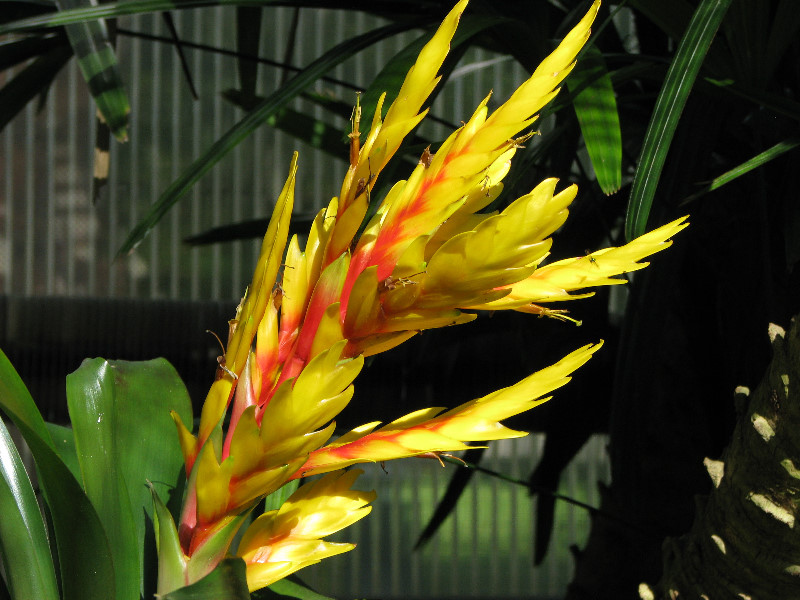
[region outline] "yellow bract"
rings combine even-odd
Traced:
[[[577,258],[564,259],[538,268],[531,276],[508,287],[510,293],[503,298],[489,303],[472,305],[468,308],[492,310],[513,308],[517,310],[524,310],[525,305],[535,302],[550,302],[576,299],[570,292],[596,286],[621,284],[626,283],[625,279],[614,278],[614,276],[646,267],[650,263],[637,261],[669,247],[673,242],[669,239],[687,226],[686,217],[682,217],[635,239],[622,247],[605,249]]]
[[[352,549],[355,545],[326,542],[320,539],[346,527],[370,513],[371,507],[366,505],[375,499],[375,492],[364,492],[350,489],[356,478],[362,473],[358,470],[331,474],[314,483],[301,486],[280,508],[263,514],[252,523],[242,538],[236,553],[246,562],[248,587],[251,591],[267,586],[297,570],[326,558]]]
[[[528,434],[506,428],[499,421],[530,409],[548,400],[545,395],[564,385],[571,379],[570,374],[586,362],[601,347],[601,343],[585,346],[571,353],[555,364],[531,375],[516,384],[467,403],[441,414],[442,408],[431,408],[413,412],[375,431],[376,423],[364,425],[343,436],[333,443],[313,452],[295,476],[317,474],[338,470],[350,465],[365,462],[378,462],[433,452],[451,452],[469,447],[463,442],[492,440],[520,437]]]

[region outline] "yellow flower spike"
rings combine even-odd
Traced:
[[[509,216],[513,219],[519,219],[524,222],[528,237],[532,242],[544,239],[556,231],[566,220],[568,216],[568,207],[577,196],[577,186],[572,184],[557,194],[554,193],[558,180],[554,178],[549,178],[537,185],[531,192],[511,203],[501,214]]]
[[[342,327],[348,338],[358,338],[374,332],[377,327],[381,307],[378,298],[377,266],[366,268],[357,278],[352,290],[347,312]]]
[[[604,249],[586,256],[561,260],[538,268],[530,277],[511,286],[509,295],[497,301],[480,305],[472,305],[468,308],[494,310],[510,308],[519,310],[520,304],[569,300],[577,298],[569,292],[597,286],[606,285],[624,284],[627,280],[614,278],[614,276],[646,267],[649,263],[637,261],[669,247],[672,243],[670,238],[687,226],[686,217],[682,217],[633,240],[622,247]]]
[[[198,449],[204,445],[225,414],[230,399],[233,386],[231,378],[227,375],[223,378],[218,380],[213,383],[204,402],[201,412],[200,423],[198,433]]]
[[[230,486],[231,472],[229,468],[223,468],[218,462],[212,444],[208,443],[204,445],[198,458],[196,468],[198,469],[196,482],[197,498],[197,514],[199,524],[203,525],[214,522],[227,512],[230,499]]]
[[[553,52],[540,64],[531,77],[516,90],[509,99],[488,118],[484,127],[476,134],[472,143],[476,149],[492,149],[532,123],[536,117],[532,116],[558,94],[558,86],[574,67],[575,57],[589,38],[590,28],[600,6],[600,0],[596,0],[583,18],[567,35]]]
[[[449,51],[451,40],[455,32],[459,19],[467,4],[467,0],[461,0],[448,14],[433,37],[424,47],[417,60],[408,73],[395,100],[389,108],[384,121],[380,121],[380,104],[376,110],[371,130],[360,151],[357,166],[351,166],[340,193],[337,217],[338,223],[327,253],[328,261],[333,260],[347,248],[356,232],[367,209],[366,194],[373,186],[380,173],[408,134],[427,115],[427,110],[420,112],[422,106],[440,79],[437,74]],[[359,198],[360,203],[357,209],[353,204]]]
[[[295,381],[286,381],[281,385],[264,410],[261,423],[261,438],[269,444],[275,444],[292,437],[308,433],[329,422],[346,406],[353,394],[352,382],[363,367],[363,357],[342,360],[342,353],[346,345],[346,341],[340,341],[328,350],[320,353],[309,362]]]
[[[338,198],[333,198],[326,209],[322,209],[317,215],[313,223],[307,240],[304,254],[306,265],[307,288],[311,290],[318,279],[323,269],[326,248],[330,237],[337,223],[336,215],[338,208]]]
[[[254,354],[255,364],[251,366],[252,385],[255,398],[259,399],[264,391],[272,388],[278,367],[279,351],[279,334],[278,311],[273,301],[266,306],[265,312],[258,327]]]
[[[324,312],[317,328],[317,331],[311,346],[310,357],[312,359],[335,344],[345,339],[340,318],[340,303],[336,302],[328,306]]]
[[[261,467],[266,447],[260,437],[260,429],[255,417],[256,406],[249,406],[243,412],[232,435],[229,456],[233,457],[233,464],[232,475],[241,478]]]
[[[451,135],[427,165],[425,160],[414,171],[400,192],[395,187],[384,201],[379,216],[368,229],[369,235],[362,238],[356,248],[344,289],[343,306],[347,307],[350,290],[358,275],[369,266],[378,266],[378,279],[382,280],[392,273],[399,257],[407,246],[420,235],[432,235],[447,219],[463,210],[467,198],[474,199],[475,188],[487,188],[500,183],[487,177],[490,170],[494,176],[504,174],[504,162],[510,158],[519,142],[511,138],[533,122],[531,115],[557,93],[556,87],[571,69],[576,55],[586,40],[599,3],[596,3],[579,24],[564,40],[545,62],[550,68],[557,70],[546,75],[540,70],[487,119],[486,100],[480,104],[467,124]],[[500,159],[500,168],[495,167]]]
[[[176,411],[171,411],[170,414],[176,425],[179,441],[185,464],[187,477],[189,475],[198,451],[197,444],[197,440],[191,432],[183,423],[179,415]]]
[[[291,461],[297,460],[297,457],[305,457],[312,451],[317,449],[329,441],[334,433],[336,425],[335,422],[331,422],[328,426],[323,429],[282,439],[277,442],[268,446],[263,458],[265,462],[265,467],[272,468]]]
[[[257,471],[242,479],[236,481],[231,490],[228,513],[239,513],[251,507],[252,503],[278,489],[287,482],[303,463],[303,457],[298,457],[289,462],[267,469]]]
[[[331,305],[339,302],[349,263],[349,254],[344,254],[327,266],[314,286],[294,345],[286,360],[287,364],[281,374],[280,382],[296,376],[314,356],[313,351],[320,351],[319,344],[315,344],[315,340],[318,334],[324,336],[331,336],[333,330],[329,321],[325,321],[325,329],[320,332],[320,326],[325,319],[330,319],[329,309]],[[293,331],[288,331],[282,328],[282,333],[293,335]]]
[[[375,334],[368,337],[349,341],[347,351],[348,355],[360,355],[367,357],[387,351],[403,343],[418,333],[420,331],[412,330],[381,334]]]
[[[297,169],[298,152],[295,152],[291,162],[289,175],[276,203],[267,231],[264,237],[258,262],[244,304],[237,327],[226,353],[226,367],[239,376],[247,359],[252,341],[272,293],[272,288],[280,267],[288,237],[289,227],[294,199],[294,186]]]
[[[440,415],[434,420],[442,424],[436,426],[436,432],[458,439],[477,441],[486,441],[499,438],[494,428],[499,425],[498,421],[508,418],[537,406],[550,399],[544,396],[568,383],[571,379],[571,374],[590,359],[593,354],[602,347],[602,343],[585,345],[574,351],[556,363],[527,377],[516,384],[471,401]],[[516,437],[528,435],[524,432],[517,432],[503,428],[512,434],[503,437]]]
[[[417,331],[467,323],[477,318],[476,314],[463,313],[456,309],[413,309],[387,318],[382,327],[382,332],[389,333],[394,332]]]
[[[300,250],[297,236],[293,236],[289,243],[285,260],[285,265],[282,278],[281,325],[281,331],[293,331],[301,321],[311,292],[311,287],[308,277],[307,264],[305,254]]]
[[[236,553],[246,562],[248,586],[251,592],[271,584],[291,573],[323,559],[352,549],[354,545],[325,542],[321,539],[350,525],[367,515],[372,509],[367,505],[375,499],[375,492],[364,492],[350,489],[361,471],[353,470],[348,472],[331,474],[314,483],[301,486],[279,509],[263,514],[252,523],[242,538]]]
[[[374,423],[363,426],[341,437],[337,441],[311,453],[306,463],[295,473],[294,478],[334,471],[356,463],[382,461],[429,453],[463,450],[469,441],[484,441],[524,436],[526,433],[505,428],[499,421],[533,408],[546,400],[543,396],[567,383],[571,373],[585,363],[601,347],[602,343],[579,348],[556,363],[535,373],[512,386],[466,403],[440,415],[442,408],[431,408],[409,414],[376,431]]]

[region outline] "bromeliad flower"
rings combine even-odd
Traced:
[[[614,276],[644,267],[642,259],[671,245],[668,239],[687,225],[681,218],[621,247],[547,264],[552,232],[563,224],[577,189],[574,185],[556,193],[557,179],[548,179],[498,213],[482,212],[500,193],[511,160],[539,110],[558,93],[558,86],[571,70],[599,7],[599,0],[553,52],[502,106],[489,115],[486,97],[469,120],[442,143],[435,153],[426,149],[408,180],[395,183],[359,236],[377,178],[402,141],[426,115],[422,107],[434,87],[466,0],[457,3],[409,72],[397,97],[382,120],[382,96],[362,145],[359,107],[354,111],[349,167],[340,192],[315,218],[304,249],[288,233],[297,169],[297,154],[274,210],[253,279],[234,319],[228,347],[204,405],[196,436],[175,416],[189,480],[175,544],[161,544],[160,559],[165,572],[159,593],[203,577],[231,550],[246,561],[249,589],[257,589],[320,559],[350,549],[349,545],[332,545],[320,539],[366,515],[371,495],[350,490],[356,475],[330,473],[358,463],[437,454],[468,448],[467,443],[517,437],[526,434],[505,428],[499,421],[540,404],[601,346],[588,345],[514,385],[454,409],[432,408],[415,412],[379,428],[379,423],[364,425],[331,442],[337,414],[349,403],[364,356],[390,349],[425,329],[465,323],[476,318],[474,310],[512,310],[560,316],[542,304],[588,295],[587,287],[625,283]],[[255,504],[290,480],[330,472],[318,483],[301,487],[282,508],[259,517],[249,527],[236,550],[230,544]]]

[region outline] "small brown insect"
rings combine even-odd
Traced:
[[[419,162],[426,168],[429,168],[433,159],[434,155],[430,150],[430,146],[428,146],[423,152]]]
[[[285,293],[280,283],[275,283],[272,292],[272,301],[275,309],[280,310]]]
[[[215,380],[218,380],[222,378],[222,372],[226,373],[234,379],[234,381],[238,380],[238,376],[232,371],[226,367],[226,360],[225,356],[226,350],[219,337],[216,333],[210,330],[206,330],[206,332],[214,336],[218,342],[222,350],[222,355],[217,356],[218,370]],[[228,322],[231,329],[231,338],[232,336],[232,332],[235,328],[237,321],[233,320]]]
[[[378,290],[380,294],[392,290],[409,285],[416,285],[420,282],[410,279],[426,272],[422,271],[406,277],[396,277],[390,276],[386,278],[378,284]]]
[[[351,118],[352,127],[351,132],[348,136],[350,139],[350,162],[352,166],[357,164],[360,151],[360,133],[359,128],[361,115],[360,98],[360,93],[357,93],[356,98],[356,105],[353,110]]]

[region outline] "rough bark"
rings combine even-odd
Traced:
[[[797,316],[788,335],[779,326],[771,325],[769,331],[773,349],[773,358],[765,376],[752,395],[746,387],[737,388],[736,403],[739,415],[732,439],[720,460],[705,459],[705,464],[714,486],[709,496],[699,498],[695,521],[689,533],[679,538],[669,538],[664,545],[662,580],[653,590],[643,583],[639,591],[642,600],[692,598],[714,600],[732,598],[790,600],[800,596],[800,452],[800,329]]]

